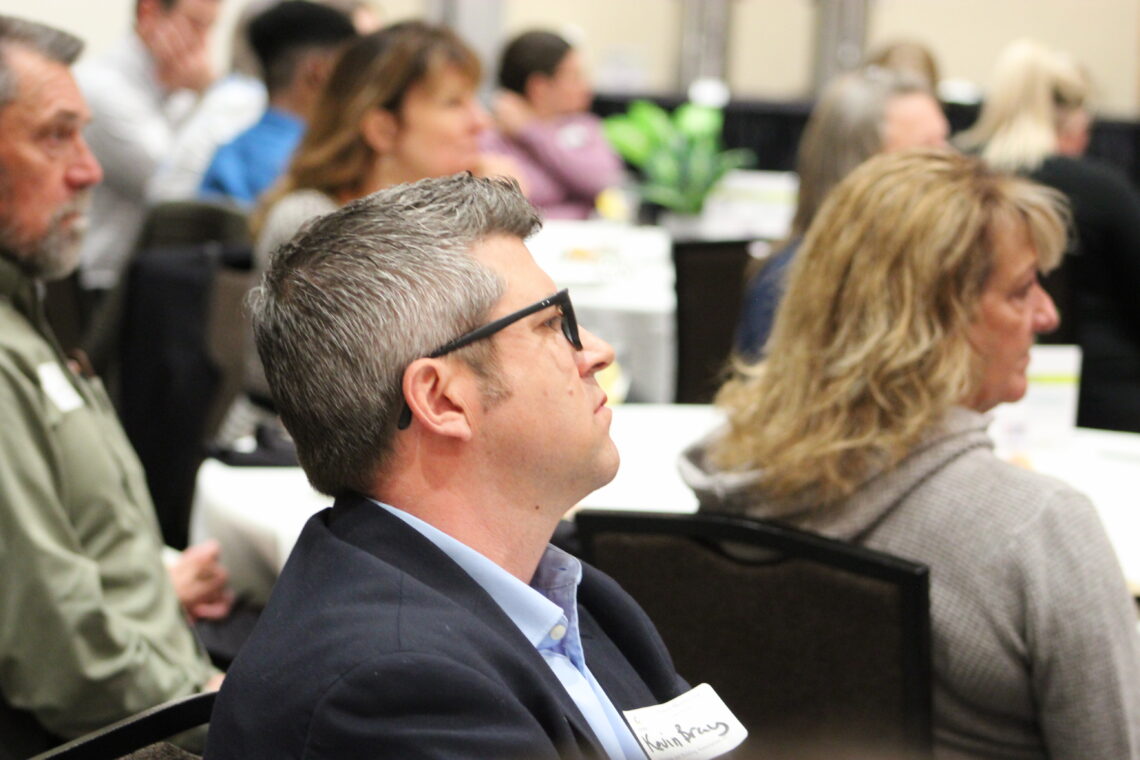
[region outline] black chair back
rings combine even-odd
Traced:
[[[197,757],[192,754],[164,744],[164,740],[208,724],[217,693],[208,691],[169,701],[76,739],[36,756],[31,760],[116,760],[120,758]]]
[[[246,213],[235,206],[216,202],[182,201],[159,204],[151,209],[119,286],[106,297],[85,342],[96,371],[103,375],[115,400],[125,430],[144,467],[165,543],[180,549],[187,545],[190,511],[197,469],[228,405],[240,390],[246,322],[241,311],[241,298],[251,282],[252,249]]]
[[[247,213],[236,205],[224,202],[188,200],[164,202],[153,206],[148,212],[138,238],[134,241],[119,283],[99,302],[85,327],[81,345],[99,374],[106,375],[117,370],[115,365],[120,347],[120,335],[128,298],[129,274],[134,261],[141,252],[211,243],[229,246],[253,246]]]
[[[693,684],[709,682],[750,731],[744,756],[769,758],[926,758],[931,752],[931,666],[927,568],[923,565],[764,521],[721,515],[687,515],[581,511],[575,518],[583,558],[615,578],[645,609],[665,640],[680,674]]]
[[[677,403],[709,403],[723,381],[741,309],[746,278],[746,267],[751,260],[750,241],[682,241],[673,243],[676,295],[677,381],[675,399]]]

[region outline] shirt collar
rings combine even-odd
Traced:
[[[550,631],[565,618],[567,627],[576,632],[577,625],[576,592],[581,576],[581,564],[577,559],[554,546],[548,545],[529,586],[483,555],[423,520],[390,505],[372,500],[376,504],[402,520],[434,544],[459,566],[488,593],[536,649],[549,637]]]
[[[36,315],[36,304],[38,299],[35,280],[28,275],[13,258],[13,254],[4,250],[0,255],[0,298],[9,300],[19,312],[29,319],[35,321]]]

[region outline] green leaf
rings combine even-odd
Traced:
[[[703,197],[719,177],[716,173],[718,168],[718,160],[715,142],[712,137],[705,137],[694,141],[687,158],[686,192],[697,193]]]
[[[720,109],[685,102],[674,111],[673,120],[676,127],[681,133],[693,139],[698,139],[708,137],[719,138],[723,127],[723,114]]]
[[[683,213],[691,213],[686,209],[687,199],[674,187],[670,187],[653,184],[646,184],[641,187],[641,193],[644,200],[655,203],[666,208]]]
[[[651,143],[655,147],[668,143],[675,134],[675,130],[667,112],[652,102],[645,100],[636,100],[629,106],[628,117],[647,137]]]
[[[720,162],[724,165],[726,172],[733,169],[749,167],[756,163],[756,156],[754,152],[745,148],[724,150],[719,157]]]
[[[622,158],[639,168],[643,166],[653,149],[653,144],[651,140],[631,119],[623,115],[615,115],[605,118],[602,124],[605,137]]]
[[[678,154],[662,148],[651,153],[643,168],[647,179],[652,183],[667,186],[678,186],[681,180],[682,172],[681,158],[684,154]]]
[[[603,121],[606,136],[622,156],[641,171],[646,180],[641,190],[644,199],[683,214],[695,214],[701,211],[708,193],[728,171],[754,164],[756,155],[746,149],[721,151],[720,136],[723,126],[723,112],[719,109],[687,103],[680,106],[670,115],[651,101],[640,100],[632,102],[626,116],[611,116]]]

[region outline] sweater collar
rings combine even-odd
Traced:
[[[910,491],[956,456],[975,448],[993,448],[993,443],[986,431],[993,417],[959,406],[949,409],[902,461],[888,471],[875,474],[866,480],[840,508],[822,509],[814,502],[779,504],[766,501],[758,484],[762,479],[762,469],[727,472],[718,469],[707,458],[707,448],[724,430],[715,431],[683,452],[678,465],[682,478],[695,491],[702,510],[742,513],[782,520],[813,531],[845,540],[857,540],[873,531],[905,498]]]

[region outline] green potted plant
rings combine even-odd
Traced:
[[[636,99],[625,113],[604,118],[603,127],[606,137],[620,155],[640,172],[644,181],[638,186],[642,199],[658,205],[679,215],[692,216],[699,215],[711,190],[724,175],[732,170],[753,165],[755,158],[753,152],[746,149],[722,150],[720,139],[724,116],[720,109],[691,103],[682,104],[670,114],[652,102]]]

